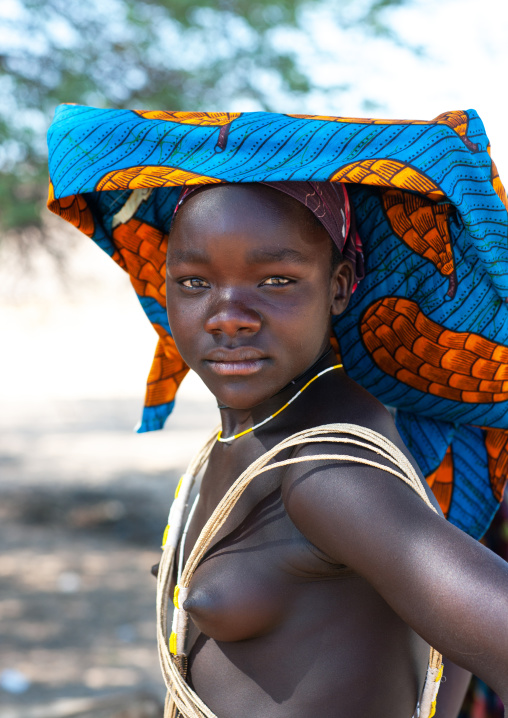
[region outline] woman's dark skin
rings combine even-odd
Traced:
[[[193,577],[185,606],[198,630],[192,630],[188,680],[205,703],[221,718],[306,718],[310,716],[360,718],[411,718],[420,694],[427,666],[429,643],[458,664],[485,679],[507,702],[508,686],[508,571],[505,563],[430,510],[412,490],[391,474],[355,463],[317,462],[296,465],[258,477],[243,495]],[[220,406],[224,438],[239,433],[275,412],[313,375],[336,362],[332,352],[328,352],[331,316],[340,314],[347,306],[353,280],[352,266],[344,260],[331,270],[331,238],[305,207],[273,189],[257,184],[212,187],[190,196],[177,213],[170,235],[167,280],[168,317],[179,352],[215,395]],[[296,402],[265,426],[228,444],[215,444],[202,483],[199,503],[187,537],[186,558],[203,526],[227,490],[249,464],[288,435],[316,425],[343,422],[367,427],[384,435],[410,457],[388,413],[378,401],[337,369],[318,379]],[[380,459],[358,448],[324,444],[296,450],[298,454],[345,453]]]

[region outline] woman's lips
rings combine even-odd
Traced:
[[[213,372],[222,376],[245,376],[257,373],[261,369],[266,357],[258,350],[243,348],[237,348],[228,350],[220,349],[211,352],[206,359],[206,363]]]
[[[264,359],[250,359],[252,360],[226,361],[207,360],[207,364],[214,373],[224,376],[245,376],[257,373],[262,367]]]

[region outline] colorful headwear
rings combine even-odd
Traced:
[[[259,113],[152,112],[61,106],[49,131],[50,209],[85,232],[128,273],[140,301],[160,338],[148,381],[141,431],[161,428],[172,408],[178,386],[188,370],[174,343],[165,308],[165,262],[168,230],[182,186],[237,182],[346,183],[364,253],[365,275],[344,314],[334,318],[333,329],[347,373],[385,404],[397,408],[397,426],[450,521],[477,538],[485,531],[502,497],[508,470],[508,204],[481,120],[474,110],[449,112],[429,121],[386,120]]]
[[[355,271],[355,289],[357,284],[364,276],[364,266],[361,240],[357,232],[353,213],[345,185],[327,182],[265,182],[259,183],[266,185],[294,198],[309,209],[322,224],[345,259],[350,260]],[[175,210],[175,214],[181,206],[193,192],[197,191],[200,187],[185,187],[181,192]]]

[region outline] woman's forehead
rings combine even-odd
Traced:
[[[282,212],[287,211],[290,215],[292,209],[305,210],[299,202],[275,189],[260,183],[234,183],[236,184],[212,185],[205,185],[193,191],[185,199],[176,216],[182,213],[186,215],[204,211],[231,212],[238,208],[249,211],[260,211],[267,214],[272,210]]]
[[[190,194],[176,213],[169,237],[185,240],[202,238],[206,235],[214,234],[252,234],[266,237],[267,233],[275,240],[281,232],[287,240],[290,236],[297,238],[303,233],[310,240],[329,237],[327,233],[312,212],[295,199],[273,188],[257,183],[205,187]]]

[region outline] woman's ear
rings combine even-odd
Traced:
[[[332,275],[332,283],[331,281],[332,291],[331,314],[334,316],[340,315],[347,308],[352,291],[354,282],[354,271],[352,263],[348,260],[344,259],[334,268]]]

